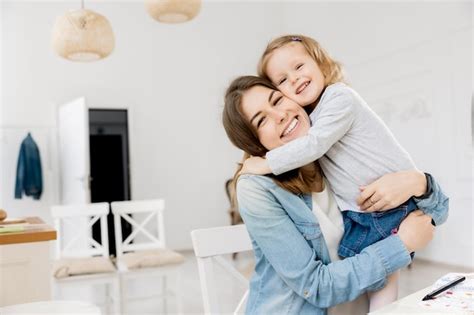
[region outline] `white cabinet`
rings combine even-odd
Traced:
[[[56,239],[56,232],[50,227],[46,225],[40,229],[16,233],[10,233],[0,234],[0,307],[9,305],[39,301],[51,300],[51,266],[50,249],[52,245],[51,241]],[[40,224],[44,222],[37,218],[26,218],[27,222],[34,224]]]

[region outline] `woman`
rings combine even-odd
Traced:
[[[296,170],[277,176],[243,175],[239,177],[236,191],[239,208],[252,240],[256,262],[255,272],[250,282],[250,291],[246,312],[250,314],[325,314],[327,309],[338,304],[353,300],[369,290],[377,290],[384,286],[387,276],[410,263],[410,252],[423,248],[432,239],[433,229],[430,217],[417,210],[403,221],[397,233],[363,250],[359,255],[339,261],[336,252],[342,233],[342,217],[321,174],[316,162]],[[249,76],[236,79],[227,90],[223,115],[223,123],[230,140],[248,155],[264,156],[267,151],[306,134],[310,124],[307,115],[299,105],[279,94],[271,84],[262,78]],[[372,184],[374,189],[390,199],[405,200],[412,196],[421,196],[415,199],[419,208],[437,210],[447,206],[447,200],[436,183],[416,170],[385,175]],[[255,128],[255,117],[261,117],[263,112],[266,120],[266,128]],[[298,125],[289,131],[289,122],[297,118]]]

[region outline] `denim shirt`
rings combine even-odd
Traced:
[[[410,263],[410,256],[403,243],[397,235],[393,235],[366,248],[356,256],[332,263],[318,222],[312,211],[311,194],[296,195],[279,187],[270,177],[254,175],[241,175],[237,184],[237,198],[240,212],[251,238],[256,262],[255,270],[250,281],[250,293],[247,303],[246,314],[326,314],[328,308],[338,304],[353,300],[366,291],[378,290],[385,285],[387,276]],[[447,200],[437,184],[433,183],[433,192],[427,199],[423,199],[425,206],[430,206],[434,212],[447,212]]]

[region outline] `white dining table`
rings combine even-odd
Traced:
[[[473,315],[473,312],[465,312],[459,311],[455,312],[451,309],[430,309],[419,304],[425,296],[433,290],[432,286],[429,286],[394,302],[374,312],[368,313],[375,315],[385,315],[390,314],[394,315],[409,314],[444,314],[468,314]]]

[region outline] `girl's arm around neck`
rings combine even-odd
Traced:
[[[311,127],[306,135],[288,142],[281,146],[267,152],[266,157],[270,168],[273,174],[278,175],[283,173],[303,166],[315,161],[327,153],[330,148],[337,142],[343,138],[352,126],[355,116],[355,100],[352,94],[343,91],[340,93],[335,93],[323,101],[311,116],[312,123]]]

